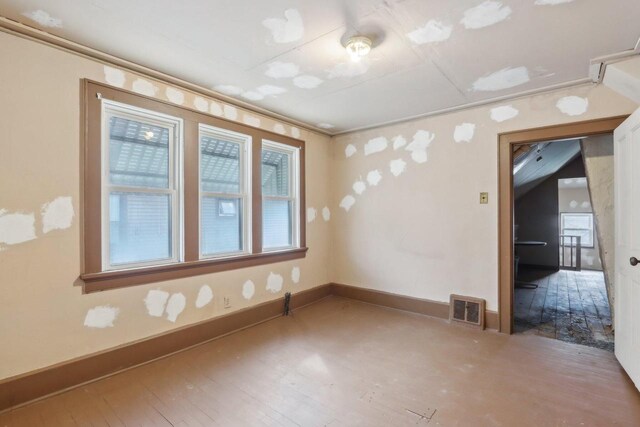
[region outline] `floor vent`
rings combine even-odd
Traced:
[[[483,329],[485,325],[485,299],[455,295],[452,294],[450,298],[450,320],[462,323]]]

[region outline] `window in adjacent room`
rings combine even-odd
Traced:
[[[581,236],[581,247],[594,248],[594,228],[593,213],[561,213],[561,234],[571,236]],[[571,240],[575,243],[575,239],[566,239],[568,243]]]

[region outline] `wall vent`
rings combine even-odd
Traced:
[[[453,321],[462,323],[483,329],[485,326],[485,299],[456,295],[452,294],[450,297],[450,320]]]

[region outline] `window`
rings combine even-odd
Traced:
[[[82,278],[86,292],[160,281],[301,258],[306,255],[304,189],[304,142],[281,135],[240,124],[89,81],[85,81],[83,161],[84,212],[83,216],[84,264]]]
[[[581,236],[581,247],[594,248],[594,238],[593,215],[592,213],[561,213],[561,234],[568,236]],[[564,238],[567,244],[572,241],[571,245],[575,246],[575,239]]]

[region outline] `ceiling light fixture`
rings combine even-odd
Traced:
[[[345,47],[350,56],[353,61],[358,61],[369,53],[371,49],[372,41],[370,38],[363,36],[355,36],[350,38],[347,42]]]

